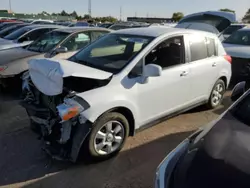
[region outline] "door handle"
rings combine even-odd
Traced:
[[[188,74],[188,72],[187,71],[183,71],[180,75],[181,76],[187,76]]]
[[[216,67],[217,65],[218,64],[214,62],[212,65],[212,67]]]

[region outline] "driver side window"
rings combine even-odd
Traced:
[[[145,58],[145,65],[150,64],[156,64],[161,66],[163,70],[164,69],[181,64],[183,64],[185,61],[185,51],[184,40],[183,36],[176,36],[171,38],[170,38],[162,42],[153,49]]]
[[[65,42],[60,46],[65,47],[69,50],[67,51],[76,51],[84,47],[90,43],[90,38],[89,33],[86,32],[82,33],[84,32],[75,34],[68,39],[67,40],[66,42]]]

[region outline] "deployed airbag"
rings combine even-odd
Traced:
[[[87,66],[69,61],[68,60],[46,59],[33,59],[28,62],[29,66],[29,73],[32,81],[38,90],[46,95],[51,96],[58,95],[62,93],[63,89],[63,82],[64,82],[63,78],[71,76],[75,77],[95,79],[99,80],[103,80],[107,79],[112,76],[112,73],[107,72]]]
[[[28,62],[29,64],[29,73],[32,80],[37,89],[46,95],[52,96],[54,95],[58,95],[62,93],[63,85],[63,71],[59,63],[55,61],[53,61],[46,59],[33,59]]]

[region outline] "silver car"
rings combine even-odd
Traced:
[[[19,29],[4,37],[5,38],[0,38],[0,51],[2,50],[9,49],[17,47],[23,47],[27,46],[37,39],[42,35],[45,33],[46,33],[55,29],[62,28],[62,26],[54,25],[30,25]]]
[[[18,81],[23,72],[27,70],[28,66],[27,61],[31,59],[38,58],[51,58],[51,57],[64,59],[68,58],[74,54],[80,49],[91,43],[100,37],[112,31],[105,28],[83,27],[74,27],[72,28],[66,27],[64,28],[58,29],[51,32],[45,34],[26,48],[16,48],[5,50],[0,51],[0,78],[1,80],[0,84],[3,86],[11,85],[12,81]]]

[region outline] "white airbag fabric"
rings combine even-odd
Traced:
[[[62,93],[63,87],[63,77],[67,77],[71,76],[78,77],[103,80],[107,79],[112,76],[112,73],[107,72],[87,66],[69,61],[67,60],[51,59],[47,59],[43,58],[45,59],[33,59],[28,62],[29,66],[29,73],[32,81],[38,90],[40,91],[46,95],[52,96],[57,95]]]
[[[46,95],[53,96],[53,95],[57,95],[62,93],[63,85],[63,76],[64,74],[62,69],[59,63],[57,62],[45,59],[33,59],[29,61],[29,73],[32,80],[37,89]]]

